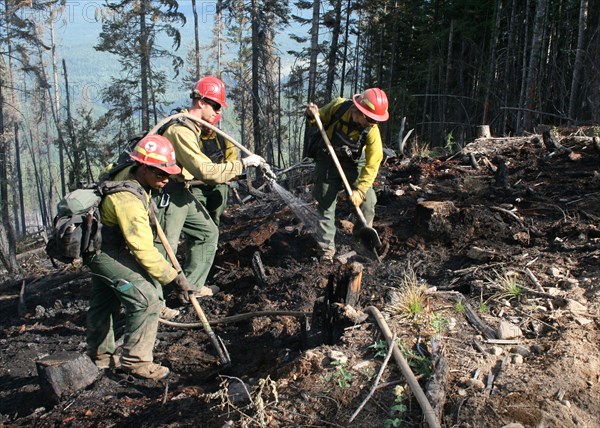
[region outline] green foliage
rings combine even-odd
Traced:
[[[395,396],[394,400],[396,404],[393,405],[390,410],[390,413],[393,418],[389,418],[384,421],[384,427],[400,427],[404,421],[404,415],[408,409],[404,403],[405,399],[405,390],[403,386],[396,386],[394,390],[394,394]]]
[[[342,389],[350,387],[350,382],[352,379],[352,374],[348,371],[347,362],[334,361],[332,364],[335,368],[334,372],[326,378],[328,382],[329,381],[333,381]]]
[[[419,283],[416,273],[409,263],[404,271],[399,284],[398,289],[393,291],[390,295],[390,303],[388,308],[391,313],[415,318],[423,314],[425,307],[425,286]]]
[[[454,308],[457,313],[460,314],[464,314],[465,310],[465,308],[463,302],[459,300],[454,304]]]
[[[479,313],[484,314],[488,314],[489,312],[489,308],[486,302],[482,300],[480,300],[478,309]]]
[[[415,374],[421,374],[428,377],[431,373],[431,363],[430,359],[422,355],[417,354],[405,345],[398,337],[396,340],[396,344],[407,361],[407,362]],[[385,340],[380,340],[369,346],[369,348],[375,349],[375,357],[386,357],[389,348]]]
[[[438,312],[434,313],[431,319],[430,323],[436,334],[441,334],[449,324],[448,320],[441,314],[441,313]]]
[[[513,272],[504,272],[502,273],[494,271],[495,278],[487,278],[493,288],[498,290],[494,297],[501,299],[506,299],[509,301],[513,299],[519,300],[523,293],[523,289],[519,281],[518,275]]]

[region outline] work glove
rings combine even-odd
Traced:
[[[276,180],[276,176],[274,172],[272,170],[269,164],[265,162],[261,164],[260,168],[267,179],[268,180],[272,181]]]
[[[182,272],[181,271],[171,283],[173,286],[177,287],[182,292],[178,293],[186,300],[188,300],[188,293],[192,288],[193,290],[193,286]]]
[[[361,190],[357,189],[353,189],[352,191],[352,195],[350,197],[351,203],[357,207],[358,207],[365,201],[366,197],[365,193]]]
[[[243,165],[245,168],[250,167],[257,167],[261,165],[266,162],[264,158],[255,154],[251,154],[251,155],[241,159]]]

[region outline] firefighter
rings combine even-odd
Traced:
[[[368,88],[363,93],[354,95],[350,101],[340,97],[320,108],[312,102],[308,104],[306,112],[308,117],[312,119],[310,123],[315,125],[314,116],[319,113],[322,122],[328,124],[326,131],[346,176],[352,188],[351,203],[360,208],[364,215],[368,226],[372,226],[375,213],[376,196],[372,186],[383,158],[383,147],[378,123],[389,119],[387,94],[379,88]],[[343,182],[327,150],[319,150],[315,158],[314,185],[312,194],[318,203],[318,209],[322,217],[317,226],[317,240],[321,253],[321,260],[332,261],[335,254],[335,213],[338,192],[343,189]],[[337,110],[346,103],[350,105],[335,123],[329,123]],[[355,234],[359,226],[355,225]]]
[[[181,168],[176,164],[174,148],[167,139],[159,135],[149,135],[138,142],[131,154],[134,164],[118,172],[111,180],[121,185],[123,190],[103,196],[100,211],[103,225],[101,252],[85,259],[92,272],[92,285],[89,309],[87,315],[87,353],[99,368],[118,367],[139,378],[156,380],[168,376],[169,369],[153,362],[153,348],[157,333],[159,314],[164,305],[161,285],[172,284],[185,293],[191,286],[185,276],[177,272],[155,247],[149,212],[151,189],[162,189],[167,183],[171,174],[180,174]],[[115,356],[114,322],[121,306],[124,306],[126,322],[123,347],[120,362]]]
[[[199,202],[201,202],[207,210],[211,218],[218,227],[220,224],[220,219],[227,206],[229,191],[229,186],[225,183],[208,184],[200,183],[196,185],[192,185],[192,192]],[[220,163],[237,160],[238,155],[235,146],[228,140],[223,137],[213,130],[203,128],[199,143],[201,152],[210,158],[213,163]],[[213,124],[218,123],[221,118],[220,112],[214,119]]]
[[[212,296],[218,287],[206,287],[205,283],[216,253],[218,237],[218,228],[207,209],[201,202],[204,197],[201,186],[205,185],[212,186],[226,183],[242,174],[244,168],[260,166],[267,163],[262,157],[253,154],[240,160],[234,159],[216,163],[202,151],[201,137],[203,129],[196,121],[184,122],[170,126],[163,134],[174,146],[178,163],[182,168],[182,173],[173,176],[165,191],[170,197],[169,204],[159,208],[161,222],[170,245],[176,251],[182,232],[186,241],[186,254],[184,272],[192,285],[197,297]],[[214,123],[222,108],[227,106],[224,82],[215,77],[207,75],[195,84],[190,95],[192,102],[191,107],[182,111],[210,123]],[[180,295],[180,300],[185,300],[185,296]]]

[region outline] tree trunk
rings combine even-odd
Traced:
[[[309,68],[308,93],[307,102],[315,102],[317,73],[318,44],[319,32],[319,26],[320,22],[319,18],[320,6],[320,0],[315,0],[313,3],[313,12],[312,17],[310,57]]]
[[[52,8],[50,19],[51,49],[53,73],[54,99],[57,123],[61,123],[60,106],[60,94],[58,78],[58,73],[56,49],[54,28],[54,24],[56,13],[62,13],[63,9],[62,7],[57,9]],[[65,171],[64,156],[64,150],[63,145],[59,145],[59,167],[61,171]],[[61,191],[63,195],[66,194],[66,188],[65,175],[61,173]]]
[[[150,77],[149,56],[148,33],[146,22],[146,6],[145,1],[140,1],[140,12],[139,16],[140,22],[140,32],[139,36],[140,50],[141,102],[141,121],[142,130],[145,132],[150,129],[149,108],[149,81]]]
[[[336,0],[335,9],[334,11],[335,15],[334,26],[332,30],[332,36],[330,48],[327,63],[327,75],[325,87],[325,99],[329,100],[332,98],[334,81],[336,76],[338,47],[339,43],[339,38],[341,30],[341,6],[342,0]]]
[[[351,0],[348,0],[346,8],[345,32],[344,39],[344,51],[342,61],[342,67],[340,89],[340,97],[343,97],[344,91],[346,72],[347,57],[349,38],[350,17],[351,9]]]
[[[489,67],[486,81],[484,105],[483,115],[481,124],[488,125],[489,119],[489,107],[493,84],[494,84],[496,72],[496,52],[498,41],[498,36],[501,30],[502,3],[498,0],[495,14],[495,25],[493,29],[493,34],[491,40],[489,58]]]
[[[252,0],[251,32],[252,48],[252,114],[254,146],[254,152],[261,155],[261,129],[259,97],[259,77],[260,73],[259,66],[259,55],[262,47],[259,44],[259,16],[258,0]]]
[[[67,121],[67,125],[70,136],[73,160],[72,169],[72,174],[69,185],[70,189],[77,189],[82,187],[82,171],[83,171],[81,159],[81,155],[73,122],[71,112],[68,77],[65,58],[62,60],[65,83],[66,103]]]
[[[580,83],[581,72],[583,67],[584,43],[586,31],[588,8],[588,0],[580,0],[580,7],[577,46],[570,93],[568,115],[571,126],[575,121],[576,109],[578,90]]]
[[[549,0],[538,0],[532,33],[532,38],[529,62],[527,74],[526,95],[526,105],[524,125],[524,130],[531,130],[533,125],[532,111],[536,110],[537,106],[536,100],[538,95],[538,74],[541,55],[542,40],[546,24],[545,19]]]
[[[200,78],[200,52],[199,29],[199,22],[197,8],[196,0],[192,0],[192,8],[194,19],[194,39],[195,43],[194,48],[194,58],[195,62],[194,65],[195,75],[195,79],[197,82]]]

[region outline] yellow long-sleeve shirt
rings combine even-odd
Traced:
[[[242,174],[243,166],[241,160],[228,160],[222,163],[213,163],[209,157],[202,153],[200,144],[198,140],[201,130],[199,124],[193,124],[197,129],[196,133],[184,125],[176,125],[169,126],[163,135],[171,142],[175,150],[177,162],[182,168],[182,173],[174,178],[177,181],[202,180],[205,184],[216,184],[225,183]],[[185,109],[181,112],[187,112]]]
[[[154,278],[164,285],[169,283],[175,279],[177,272],[171,265],[159,252],[153,244],[153,232],[150,225],[148,209],[137,196],[128,191],[122,191],[105,196],[100,206],[100,210],[103,225],[110,227],[118,227],[124,238],[128,248],[139,264]],[[118,181],[130,180],[135,182],[135,178],[131,173],[132,167],[128,167],[116,175],[113,180]],[[147,192],[147,201],[150,202],[150,194]]]
[[[365,164],[360,171],[356,187],[365,193],[373,184],[377,176],[380,165],[383,159],[383,146],[380,131],[378,125],[374,124],[367,135],[363,149],[365,153]],[[323,124],[328,124],[336,111],[346,99],[339,97],[319,109],[319,114]],[[361,131],[355,129],[349,130],[348,127],[343,123],[350,123],[352,111],[348,110],[341,116],[341,124],[340,130],[354,141],[358,141]],[[327,128],[327,134],[330,140],[332,139],[335,126]],[[310,123],[315,123],[313,119]]]

